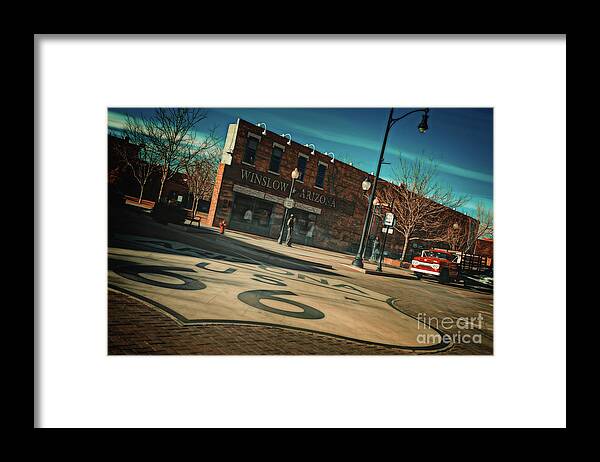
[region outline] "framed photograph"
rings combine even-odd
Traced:
[[[118,355],[335,355],[412,354],[493,355],[493,108],[176,108],[109,108],[107,133],[108,237],[108,353]],[[402,127],[401,136],[391,130]],[[415,244],[424,249],[414,253]]]
[[[34,35],[35,286],[34,291],[34,427],[39,428],[96,427],[245,428],[566,427],[566,263],[556,257],[556,245],[566,245],[566,35],[239,35],[53,35]]]

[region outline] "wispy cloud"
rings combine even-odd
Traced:
[[[108,127],[114,129],[119,129],[121,130],[125,128],[126,116],[119,112],[109,111],[108,112]]]
[[[493,183],[493,175],[478,171],[461,167],[457,165],[435,159],[435,164],[438,172],[487,183]],[[398,148],[385,149],[387,153],[399,158],[401,157],[413,161],[423,157],[427,158],[426,156],[399,150]]]
[[[366,138],[336,131],[328,126],[328,130],[315,130],[313,127],[296,122],[271,117],[279,123],[288,126],[291,131],[295,130],[309,137],[346,146],[349,148],[349,154],[353,148],[361,148],[372,152],[376,157],[381,149],[380,141],[370,140]],[[438,172],[486,183],[493,183],[493,176],[494,175],[462,167],[458,165],[435,159]],[[396,147],[387,146],[386,151],[386,155],[390,155],[396,157],[401,157],[413,161],[427,156],[403,151]]]
[[[480,203],[487,209],[493,212],[493,202],[492,198],[487,196],[477,195],[468,194],[469,200],[462,206],[459,209],[461,212],[476,218],[477,207]]]
[[[121,132],[123,131],[126,125],[127,115],[123,113],[114,111],[108,110],[108,128]],[[202,131],[195,128],[190,130],[189,134],[195,138],[195,142],[187,145],[191,146],[200,147],[203,143],[205,139],[206,141],[211,134],[207,131]],[[225,139],[220,139],[216,146],[223,147]],[[131,116],[135,116],[132,113]]]

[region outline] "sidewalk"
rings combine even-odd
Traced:
[[[365,274],[371,274],[381,276],[407,278],[414,278],[410,270],[384,265],[381,272],[376,272],[377,264],[364,260],[364,269],[352,266],[355,254],[338,252],[307,246],[300,244],[294,244],[290,247],[278,244],[276,240],[239,231],[231,230],[227,230],[225,234],[230,238],[256,246],[261,247],[269,251],[279,253],[283,255],[306,260],[310,262],[330,265],[334,270],[361,272]]]

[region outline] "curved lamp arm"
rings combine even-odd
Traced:
[[[260,126],[262,126],[260,125],[264,126],[264,131],[263,129],[262,135],[266,135],[266,133],[267,127],[265,123],[260,122],[255,125]]]
[[[316,147],[314,144],[310,143],[311,144],[305,144],[304,146],[308,147],[312,147],[312,149],[311,154],[314,155]]]
[[[411,114],[418,112],[424,112],[424,118],[428,117],[429,108],[421,108],[423,109],[418,109],[410,111],[397,118],[392,117],[390,121],[390,128],[398,121],[402,119]]]

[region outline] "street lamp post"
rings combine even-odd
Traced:
[[[460,227],[458,223],[456,221],[452,226],[452,238],[453,242],[451,243],[454,248],[451,250],[456,250],[458,238],[457,237],[458,231]]]
[[[368,229],[366,237],[366,241],[365,245],[363,249],[362,256],[363,260],[368,249],[369,239],[370,239],[373,226],[373,223],[376,222],[376,216],[378,208],[380,204],[380,200],[376,197],[373,202],[374,210],[370,217],[369,222]]]
[[[282,244],[283,242],[283,234],[286,221],[287,217],[288,207],[284,208],[284,214],[282,222],[278,239],[278,244]],[[297,167],[292,171],[291,176],[292,180],[290,190],[288,197],[289,200],[290,198],[291,200],[293,191],[294,185],[295,180],[299,177],[300,173]]]
[[[365,178],[361,185],[362,189],[365,193],[370,189],[372,183],[370,182],[368,178]],[[361,253],[361,257],[364,258],[364,254],[366,249],[366,244]],[[371,224],[370,223],[366,225],[368,226]],[[370,201],[372,198],[371,196]]]
[[[420,133],[424,133],[428,128],[428,108],[410,111],[397,118],[393,117],[394,108],[391,108],[383,141],[377,168],[370,197],[358,251],[351,265],[363,268],[362,254],[365,243],[365,237],[366,235],[376,190],[377,182],[379,177],[381,166],[383,162],[385,149],[389,132],[392,126],[398,121],[415,112],[423,112],[422,120],[417,127]]]

